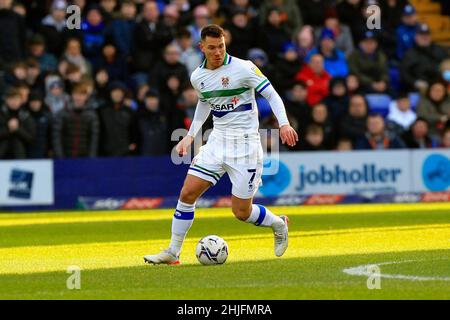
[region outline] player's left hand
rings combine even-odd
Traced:
[[[291,147],[295,146],[298,141],[298,135],[296,131],[289,125],[282,125],[284,126],[280,127],[280,137],[283,144],[286,144]]]

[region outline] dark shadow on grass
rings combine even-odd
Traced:
[[[432,250],[426,251],[392,252],[385,253],[298,258],[232,262],[232,260],[221,266],[182,265],[173,267],[144,265],[132,267],[81,271],[81,290],[68,290],[65,285],[69,275],[64,271],[18,275],[0,275],[0,299],[175,299],[179,300],[188,299],[446,299],[450,298],[450,286],[446,283],[436,281],[432,282],[421,282],[387,279],[382,279],[382,290],[368,290],[365,277],[350,276],[343,273],[342,269],[365,264],[416,259],[431,261],[445,257],[450,257],[450,250]]]

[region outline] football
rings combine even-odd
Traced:
[[[199,262],[204,265],[210,265],[223,264],[227,260],[228,254],[228,246],[225,240],[215,235],[208,235],[200,240],[197,245],[196,250],[196,256]]]

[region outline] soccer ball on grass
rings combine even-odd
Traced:
[[[210,265],[223,264],[227,260],[228,254],[228,248],[227,244],[224,239],[215,235],[208,235],[200,240],[197,245],[196,250],[196,256],[199,262],[204,265]]]

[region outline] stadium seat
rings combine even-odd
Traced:
[[[411,109],[415,111],[420,101],[420,94],[417,92],[411,92],[409,95],[410,102],[411,106]]]
[[[390,96],[386,94],[367,94],[366,97],[369,107],[369,111],[372,113],[378,113],[382,115],[384,117],[386,117],[389,111],[389,105],[392,100]]]
[[[257,105],[260,118],[260,119],[264,119],[267,117],[271,115],[271,109],[270,105],[266,99],[262,97],[257,97],[256,100]]]

